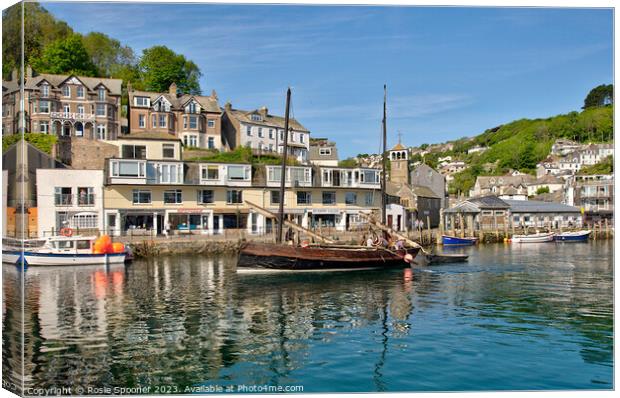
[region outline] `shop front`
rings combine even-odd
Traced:
[[[210,210],[199,208],[182,208],[184,209],[172,210],[167,210],[167,220],[166,229],[170,229],[171,233],[176,233],[180,234],[189,233],[212,234],[214,229],[213,222],[213,212]]]

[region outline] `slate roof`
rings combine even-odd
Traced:
[[[579,213],[580,209],[576,207],[554,202],[547,202],[531,200],[504,200],[510,207],[511,213]]]
[[[413,193],[417,196],[429,198],[437,198],[441,199],[439,198],[441,197],[436,194],[429,188],[425,186],[413,186]]]
[[[515,186],[522,185],[526,185],[535,181],[535,177],[530,175],[522,175],[512,176],[478,176],[476,181],[479,185],[481,189],[490,188],[493,186],[506,186],[511,185]]]
[[[239,121],[244,123],[284,129],[285,119],[284,117],[268,114],[263,118],[260,109],[249,111],[240,110],[230,108],[232,109],[225,111],[231,116]],[[294,118],[289,118],[289,127],[297,131],[310,132]],[[261,120],[259,121],[250,119],[252,114],[261,115]]]
[[[559,178],[553,175],[549,174],[547,174],[532,182],[527,185],[531,185],[552,184],[563,184],[563,181]]]
[[[163,97],[170,103],[173,110],[178,110],[183,109],[188,102],[193,98],[199,104],[201,108],[208,112],[221,113],[217,98],[217,94],[213,91],[211,96],[207,96],[186,94],[172,94],[168,92],[154,92],[135,90],[133,90],[128,93],[130,105],[134,103],[133,98],[136,97],[149,97],[152,105],[158,98]]]
[[[102,84],[108,89],[111,94],[116,95],[121,95],[122,79],[117,79],[68,75],[47,74],[43,73],[29,78],[25,78],[25,89],[38,90],[39,88],[39,84],[46,80],[52,87],[52,89],[59,89],[65,81],[72,77],[74,77],[83,83],[83,84],[91,94],[95,92],[98,86]],[[19,80],[11,81],[3,81],[3,85],[7,90],[7,92],[11,92],[19,90]]]

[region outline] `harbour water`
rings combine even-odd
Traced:
[[[105,388],[146,388],[131,392],[167,392],[212,391],[229,386],[302,386],[304,392],[524,390],[613,389],[613,241],[578,244],[488,245],[454,250],[471,254],[469,263],[389,271],[303,274],[237,274],[234,257],[174,257],[135,261],[129,266],[44,268],[32,267],[25,272],[25,368],[27,388],[55,388],[80,386],[86,394]],[[13,266],[5,264],[3,268],[3,368],[5,377],[17,379],[15,367],[20,361],[20,289],[22,274]]]

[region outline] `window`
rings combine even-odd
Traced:
[[[77,113],[81,115],[85,114],[84,113],[84,106],[82,105],[78,105],[77,109]]]
[[[106,114],[106,108],[105,104],[97,103],[96,106],[96,115],[99,116],[105,116]]]
[[[166,115],[164,114],[160,114],[159,117],[159,127],[165,128],[166,126]]]
[[[258,137],[262,138],[264,137],[263,132],[263,131],[262,127],[259,127],[258,130]]]
[[[98,124],[96,129],[97,131],[97,139],[98,139],[102,140],[106,138],[105,136],[106,134],[106,126],[102,124]]]
[[[214,191],[212,190],[199,190],[198,193],[198,203],[203,204],[210,204],[214,203]]]
[[[77,93],[77,97],[80,98],[84,98],[84,87],[82,86],[78,86],[76,89]]]
[[[178,178],[177,172],[183,169],[175,164],[161,164],[161,171],[160,178],[159,182],[164,183],[176,183]]]
[[[78,205],[81,206],[93,206],[94,204],[94,188],[92,187],[78,187]]]
[[[379,181],[379,173],[374,170],[363,170],[362,175],[362,181],[368,184],[378,183]]]
[[[332,191],[327,191],[322,193],[322,204],[327,205],[331,205],[336,203],[336,192]]]
[[[364,202],[365,206],[372,206],[374,201],[374,196],[373,192],[367,192],[365,193]]]
[[[167,204],[181,204],[182,202],[182,190],[167,190],[165,191],[164,192],[164,203]]]
[[[39,131],[42,133],[48,134],[49,132],[49,122],[47,121],[41,121],[39,125]]]
[[[268,170],[268,181],[273,182],[279,182],[281,179],[281,168],[279,167],[273,166],[275,167],[269,167]]]
[[[247,126],[246,128],[246,132],[247,136],[252,136],[251,127],[252,126]]]
[[[198,120],[197,116],[189,116],[189,128],[192,129],[196,129],[197,127],[197,120]]]
[[[133,204],[150,204],[151,202],[151,191],[149,190],[144,190],[134,189],[133,192]]]
[[[144,162],[126,161],[117,160],[111,162],[112,168],[112,173],[111,173],[113,177],[130,177],[137,178],[145,176],[144,167]]]
[[[39,112],[42,113],[49,113],[50,111],[49,105],[49,101],[40,100],[39,103]]]
[[[274,139],[274,133],[273,129],[269,129],[269,137],[270,139]]]
[[[290,134],[290,141],[293,142],[295,141],[295,133],[291,131]]]
[[[485,210],[481,212],[483,216],[484,215],[487,216],[491,216],[493,213],[494,212],[487,210]]]
[[[496,210],[495,213],[496,216],[502,216],[504,215],[504,211],[500,210]]]
[[[256,121],[261,121],[261,119],[260,115],[256,114],[252,114],[251,116],[251,120]]]
[[[138,145],[122,145],[122,157],[126,159],[146,159],[146,146]]]
[[[139,116],[139,127],[141,128],[145,128],[145,115],[141,114]]]
[[[158,115],[154,114],[152,116],[152,126],[153,128],[157,128],[157,116]]]
[[[213,149],[215,148],[214,137],[208,137],[208,147],[209,149]]]
[[[65,205],[63,206],[71,205],[72,203],[72,188],[70,187],[55,187],[55,204],[56,206],[60,206]]]
[[[191,136],[185,136],[185,142],[186,146],[191,147],[197,147],[197,136],[193,135],[189,135]]]
[[[99,227],[97,221],[98,219],[97,214],[75,214],[71,219],[70,224],[73,228],[77,228],[90,229]],[[88,249],[90,246],[90,242],[87,240],[80,240],[76,241],[78,249]]]
[[[228,190],[227,193],[227,203],[230,204],[239,204],[243,203],[242,195],[242,191],[240,190]]]
[[[208,119],[207,122],[207,126],[210,128],[215,128],[215,120],[213,119]]]
[[[41,96],[44,97],[48,97],[49,95],[49,85],[47,84],[43,84],[41,87]]]
[[[250,179],[249,174],[249,168],[245,166],[228,166],[228,179],[231,180],[248,180]]]
[[[175,145],[173,144],[163,144],[162,147],[162,152],[163,158],[174,158],[175,156]]]
[[[188,108],[188,112],[191,113],[197,113],[196,110],[196,104],[194,102],[190,102]]]
[[[71,93],[70,87],[66,85],[62,87],[62,93],[64,97],[70,97]]]
[[[300,205],[306,204],[310,204],[312,203],[311,198],[311,193],[307,191],[298,191],[297,194],[297,204]]]
[[[281,192],[273,190],[275,191],[270,191],[270,201],[272,205],[279,204],[280,202],[280,193]]]
[[[66,104],[63,104],[63,112],[66,113],[70,113],[70,105]]]
[[[357,193],[353,192],[346,192],[345,197],[345,204],[348,205],[356,205],[357,203]]]
[[[98,89],[98,97],[99,101],[104,101],[106,97],[106,92],[105,88],[102,87]]]
[[[300,142],[300,143],[304,143],[304,134],[302,133],[299,134]]]
[[[135,100],[136,106],[149,106],[149,98],[147,97],[136,97]]]
[[[219,166],[215,165],[211,165],[213,166],[203,166],[201,170],[201,176],[203,180],[219,180]]]

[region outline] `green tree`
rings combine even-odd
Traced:
[[[74,34],[64,39],[60,39],[45,47],[40,56],[31,61],[33,68],[40,73],[65,74],[70,73],[87,76],[96,76],[98,72],[83,44],[80,35]]]
[[[144,50],[138,65],[140,80],[135,87],[151,91],[166,91],[173,82],[177,84],[177,90],[182,93],[191,94],[200,94],[201,90],[199,84],[199,80],[201,73],[197,65],[183,56],[164,46],[155,46]]]
[[[68,37],[73,31],[66,22],[58,20],[37,2],[25,2],[24,7],[24,36],[25,40],[24,57],[25,64],[29,63],[31,59],[39,56],[44,48],[50,43],[56,40]],[[21,6],[21,2],[4,10],[2,18],[2,58],[3,76],[8,77],[12,70],[20,66],[21,54]]]
[[[582,109],[597,107],[613,104],[613,84],[607,85],[600,85],[591,90],[586,97],[584,101],[584,105]]]
[[[550,191],[548,186],[541,186],[543,187],[539,187],[536,191],[536,195],[539,195],[545,193],[549,193]]]
[[[113,77],[120,72],[123,73],[128,68],[135,68],[136,61],[133,50],[130,47],[121,45],[119,41],[99,32],[91,32],[82,37],[83,46],[101,75],[107,77]]]

